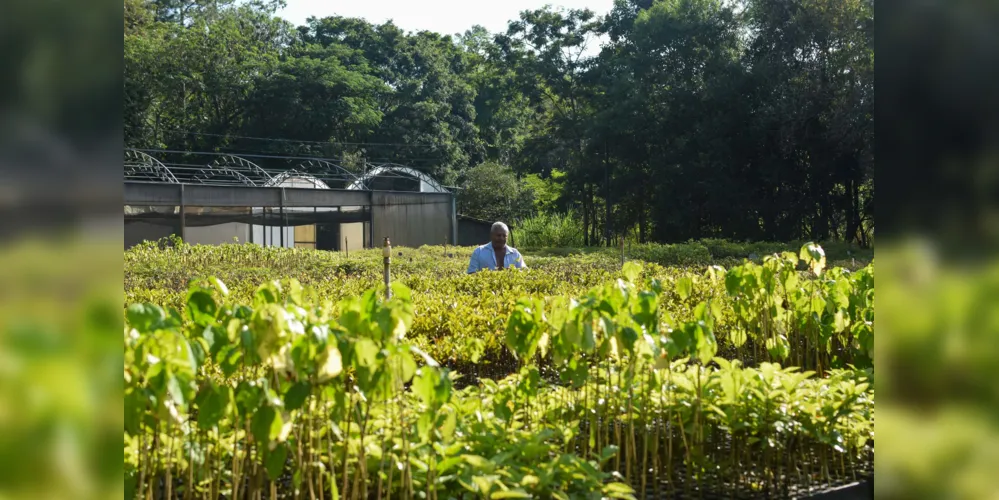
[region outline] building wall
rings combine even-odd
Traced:
[[[252,243],[262,246],[281,247],[282,239],[281,233],[284,232],[284,243],[283,247],[292,249],[295,245],[295,239],[294,237],[295,227],[289,227],[267,226],[253,225]]]
[[[364,223],[344,223],[340,225],[340,248],[350,251],[362,249],[364,244]]]
[[[385,237],[389,237],[393,246],[418,247],[424,245],[442,245],[446,242],[453,245],[452,224],[452,202],[450,194],[372,192],[374,204],[372,208],[373,228],[373,244],[376,248],[381,245]]]
[[[458,223],[458,244],[461,246],[478,246],[489,242],[490,238],[491,224],[486,222],[463,218],[459,218]]]
[[[456,230],[453,211],[454,203],[451,193],[376,192],[352,193],[350,200],[357,204],[360,195],[370,200],[371,223],[343,223],[339,228],[341,235],[335,236],[339,241],[337,246],[342,248],[345,240],[351,250],[363,247],[381,247],[384,237],[391,237],[392,244],[397,246],[418,247],[424,245],[454,244]],[[295,247],[295,228],[268,227],[237,222],[208,226],[187,226],[185,236],[190,244],[211,244],[232,243],[236,237],[240,243],[248,242],[265,246],[281,246],[281,233],[284,233],[284,247]],[[136,222],[125,225],[124,243],[126,248],[145,240],[155,240],[180,231],[168,225],[156,225],[143,222]],[[225,188],[228,198],[219,196],[227,206],[238,207],[238,201],[245,198],[252,200],[257,188]],[[310,208],[285,208],[289,211],[336,210],[332,208]],[[344,212],[362,207],[341,206]],[[201,190],[210,189],[215,186],[197,186]],[[329,193],[333,199],[338,193]],[[161,205],[165,200],[155,200]],[[180,228],[178,216],[176,227]]]
[[[249,225],[244,223],[225,223],[208,226],[188,226],[185,230],[185,240],[190,244],[216,245],[230,243],[234,243],[234,238],[238,240],[238,243],[246,243],[249,238]]]
[[[174,234],[176,228],[165,225],[152,224],[144,222],[133,222],[124,225],[124,247],[126,250],[145,241],[155,241]]]

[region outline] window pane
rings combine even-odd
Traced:
[[[316,234],[315,225],[304,225],[302,226],[296,226],[294,231],[295,237],[295,242],[315,242],[315,238]]]

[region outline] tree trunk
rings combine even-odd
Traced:
[[[817,242],[828,240],[829,228],[829,210],[828,195],[823,194],[819,196],[819,206],[816,211],[812,226],[812,239]]]
[[[645,194],[646,188],[644,182],[639,194],[638,199],[639,207],[638,205],[639,239],[639,243],[645,243],[646,239],[646,200]]]
[[[854,241],[862,244],[859,232],[858,195],[858,191],[856,181],[852,178],[848,181],[847,188],[847,195],[849,198],[847,220],[847,227],[844,239],[848,244]]]
[[[597,231],[596,232],[597,225],[596,208],[595,204],[593,184],[587,184],[587,197],[591,211],[591,225],[588,229],[590,232],[590,243],[595,246],[598,244]]]
[[[610,170],[608,153],[606,141],[605,140],[604,149],[605,191],[605,209],[604,232],[605,244],[610,247],[611,243],[611,233],[612,229],[611,224],[611,199],[610,184],[609,180],[610,176]]]
[[[583,200],[583,226],[584,246],[589,246],[590,242],[589,237],[589,208],[588,199],[584,194]],[[587,190],[586,183],[584,183],[584,193],[588,191]]]

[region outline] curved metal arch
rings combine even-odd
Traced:
[[[192,178],[194,180],[205,185],[217,177],[225,175],[235,180],[244,185],[251,186],[256,186],[257,184],[247,176],[224,165],[222,166],[208,166],[198,171]]]
[[[301,171],[297,169],[291,169],[282,172],[277,175],[270,178],[263,186],[272,187],[280,186],[290,179],[300,179],[304,181],[312,183],[313,187],[317,189],[330,189],[326,182],[307,172]]]
[[[272,177],[270,174],[258,165],[241,157],[233,155],[225,155],[217,158],[208,165],[208,168],[223,168],[242,173],[246,177],[250,179],[253,185],[260,185],[268,183]]]
[[[126,179],[154,180],[164,182],[178,184],[178,180],[171,170],[157,159],[143,152],[132,149],[125,149],[124,158],[124,175]]]
[[[388,172],[395,173],[400,173],[416,179],[420,182],[421,187],[420,191],[424,192],[423,187],[424,183],[430,187],[429,192],[446,193],[450,192],[434,179],[425,173],[416,170],[402,165],[388,163],[379,165],[368,171],[347,187],[347,189],[362,190],[366,190],[368,181],[372,179]]]
[[[322,181],[329,187],[333,187],[334,185],[345,186],[357,181],[358,175],[339,165],[326,160],[316,159],[311,159],[297,163],[291,170],[301,172],[312,176]]]

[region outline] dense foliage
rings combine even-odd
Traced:
[[[581,247],[584,242],[584,231],[580,219],[574,211],[563,213],[542,212],[528,218],[519,221],[516,231],[517,244],[523,247]]]
[[[474,217],[511,220],[519,209],[576,210],[581,216],[583,242],[592,245],[633,230],[639,241],[673,242],[706,237],[786,241],[797,239],[873,242],[873,2],[869,0],[619,0],[609,13],[545,8],[521,13],[501,34],[475,27],[458,36],[425,32],[407,33],[396,26],[340,17],[312,18],[297,28],[274,15],[280,2],[198,2],[191,0],[125,0],[124,81],[125,142],[128,147],[322,157],[362,166],[364,160],[401,163],[424,170],[448,185],[475,185],[475,165],[496,164],[510,167],[540,203],[490,208],[489,190],[468,189],[462,202]],[[202,155],[172,160],[181,168],[208,163]],[[254,158],[267,168],[287,168],[281,160]]]
[[[637,492],[767,492],[781,497],[870,473],[873,433],[873,264],[854,271],[827,267],[823,249],[814,245],[730,267],[665,268],[655,264],[621,263],[600,255],[537,258],[529,271],[464,275],[445,271],[470,250],[444,257],[443,248],[405,249],[394,258],[397,280],[387,301],[377,283],[375,251],[346,258],[324,252],[269,249],[246,245],[159,248],[149,245],[126,252],[125,403],[125,475],[130,497],[201,497],[444,498],[466,494],[496,498],[632,498]],[[263,279],[249,264],[271,265],[290,278],[306,268],[307,287],[296,279]],[[161,278],[178,279],[170,265],[197,271],[176,288],[150,281],[162,264]],[[228,273],[228,281],[198,274],[211,266]],[[499,370],[477,370],[489,360],[498,361]]]
[[[580,253],[572,249],[529,252],[525,255],[531,271],[509,275],[465,275],[471,247],[423,247],[419,249],[397,248],[393,255],[392,278],[414,291],[414,305],[419,312],[410,327],[410,339],[445,365],[483,375],[505,375],[511,372],[512,359],[503,352],[503,325],[518,299],[527,294],[534,296],[576,296],[619,275],[621,254],[610,249]],[[226,283],[234,300],[249,303],[259,283],[294,278],[334,304],[377,285],[381,280],[382,261],[380,249],[351,252],[349,256],[340,253],[266,247],[251,245],[191,246],[180,243],[175,246],[150,243],[125,251],[125,304],[152,303],[181,310],[184,306],[189,282],[216,276]],[[763,244],[739,245],[725,242],[711,241],[676,245],[642,245],[626,250],[627,258],[646,262],[643,275],[670,283],[689,278],[695,283],[689,301],[677,297],[672,310],[690,314],[696,302],[709,294],[728,297],[723,283],[704,279],[702,270],[711,262],[726,265],[738,264],[742,259],[734,256],[770,249],[770,253],[788,251],[791,245]],[[857,269],[866,265],[866,260],[851,260],[844,252],[829,259],[831,264]],[[470,352],[480,353],[482,362],[470,367]],[[754,348],[752,338],[743,350]],[[753,256],[761,263],[763,253]]]

